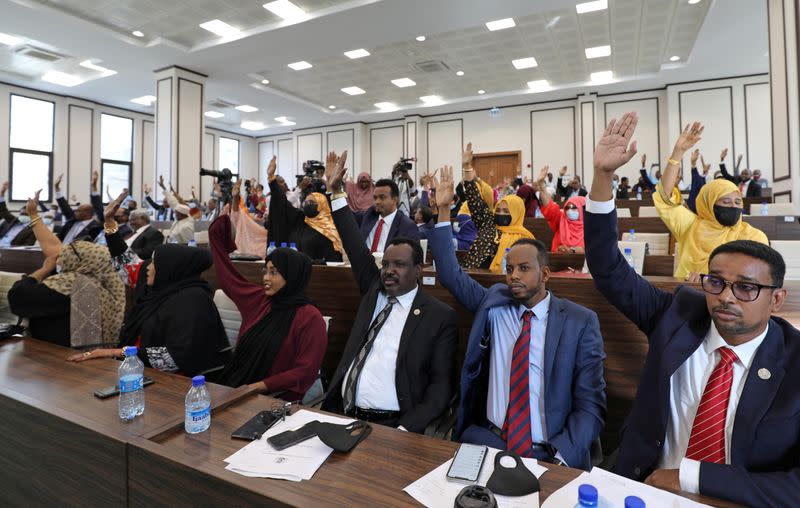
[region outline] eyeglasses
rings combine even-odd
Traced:
[[[777,290],[778,286],[744,282],[732,282],[714,275],[700,274],[702,289],[709,294],[718,295],[725,291],[726,286],[730,286],[733,294],[737,300],[745,302],[751,302],[755,300],[759,297],[761,289],[765,288]]]

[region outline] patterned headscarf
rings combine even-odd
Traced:
[[[125,292],[124,285],[113,267],[108,248],[85,241],[77,241],[62,247],[59,257],[60,273],[42,281],[46,286],[64,295],[69,296],[71,301],[70,320],[70,340],[73,347],[101,344],[106,345],[115,344],[124,318],[125,302]]]
[[[330,207],[326,197],[322,193],[313,192],[307,197],[314,200],[317,205],[318,213],[314,218],[305,217],[305,223],[312,228],[327,238],[331,241],[335,250],[344,255],[344,249],[339,234],[333,221]]]

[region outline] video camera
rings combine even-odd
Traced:
[[[392,179],[396,178],[400,176],[400,172],[406,173],[403,177],[408,178],[408,173],[413,167],[413,163],[416,162],[416,158],[403,158],[401,157],[397,163],[393,166],[392,173]]]
[[[326,193],[326,185],[324,177],[318,177],[317,172],[322,171],[324,175],[325,165],[321,161],[315,160],[308,160],[303,163],[303,174],[296,175],[297,185],[300,185],[304,178],[308,178],[311,180],[311,184],[306,188],[303,194],[303,198],[309,193],[313,192]]]
[[[222,196],[222,201],[223,205],[231,202],[232,200],[231,194],[233,182],[232,181],[233,174],[227,167],[222,170],[212,170],[200,168],[200,176],[211,176],[217,179],[217,183],[219,184]]]

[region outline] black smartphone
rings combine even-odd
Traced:
[[[286,431],[268,438],[267,441],[274,449],[279,451],[297,444],[314,437],[317,435],[317,426],[320,421],[312,421],[300,428],[292,431]]]
[[[115,396],[119,394],[119,385],[114,385],[100,389],[99,389],[94,392],[94,396],[100,399],[106,399]],[[147,386],[154,383],[155,381],[147,377],[143,377],[143,386]]]
[[[280,413],[274,413],[268,410],[258,413],[231,434],[232,438],[247,440],[252,441],[260,439],[264,432],[272,427],[283,418]]]

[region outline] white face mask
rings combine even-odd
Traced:
[[[44,217],[46,218],[43,218],[43,223],[46,225],[52,225],[53,221],[53,218],[48,217]]]
[[[566,211],[566,215],[568,219],[572,221],[576,221],[580,219],[580,214],[578,210],[572,209],[570,209]]]
[[[61,265],[57,264],[56,265],[56,273],[60,273],[62,272],[62,268]]]
[[[21,215],[18,217],[18,221],[22,224],[26,225],[30,223],[30,217],[26,215]]]

